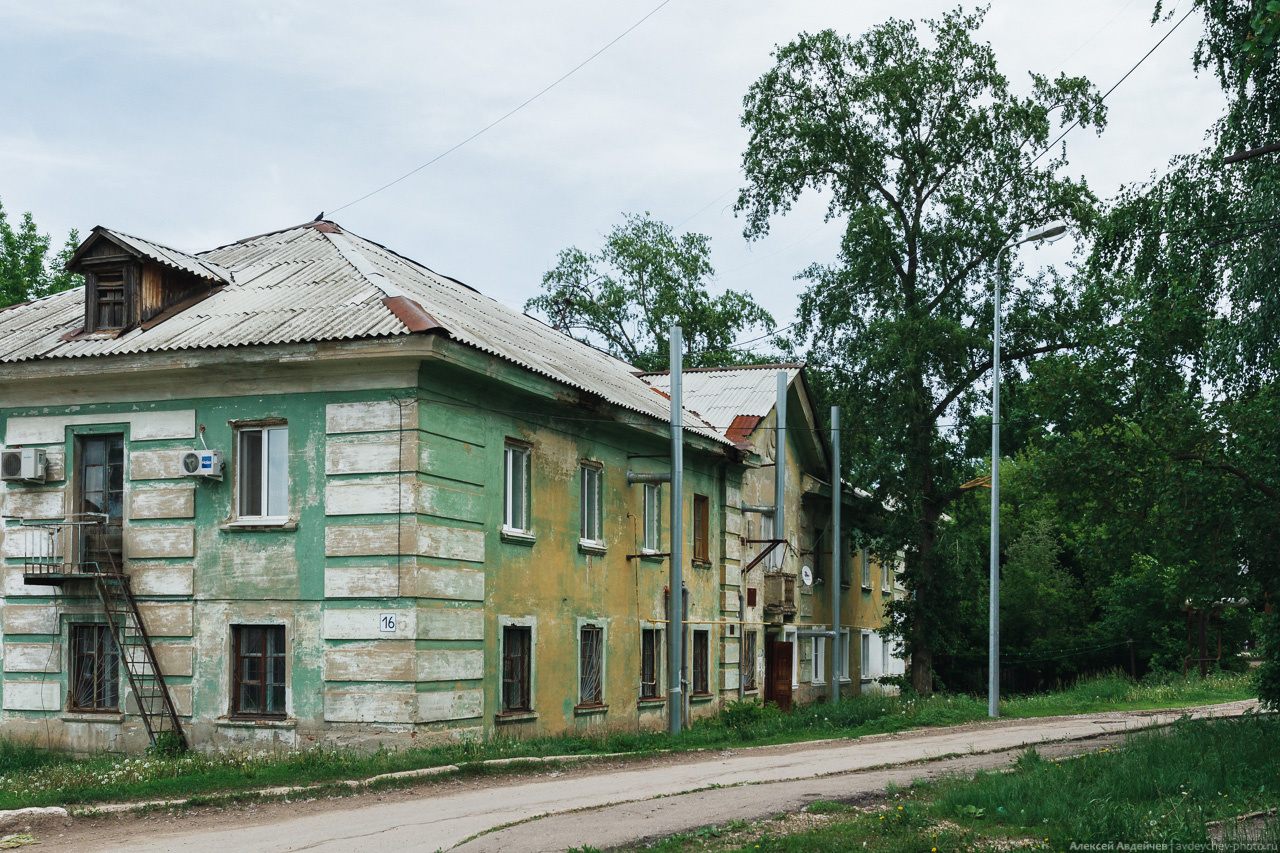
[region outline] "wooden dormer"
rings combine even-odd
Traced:
[[[203,299],[231,279],[224,271],[193,256],[98,226],[74,253],[67,265],[68,270],[84,275],[85,283],[85,334],[117,334],[139,326],[148,327],[168,311]]]

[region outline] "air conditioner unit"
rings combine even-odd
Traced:
[[[23,448],[0,452],[0,475],[6,481],[27,481],[43,483],[46,477],[46,450],[38,448]]]
[[[221,480],[223,473],[223,460],[221,451],[217,450],[200,449],[187,451],[182,454],[181,463],[183,474],[187,476],[201,476]]]

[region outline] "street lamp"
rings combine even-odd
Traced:
[[[998,268],[1000,257],[1006,250],[1025,243],[1038,242],[1055,242],[1065,234],[1068,225],[1060,220],[1056,220],[1029,232],[1023,238],[1006,243],[998,252],[995,261],[996,270],[994,310],[992,403],[992,453],[990,543],[989,689],[989,718],[999,718],[999,541],[1000,467],[1000,401],[999,394],[1001,374],[1000,362],[1001,296]]]

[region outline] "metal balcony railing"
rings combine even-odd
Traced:
[[[24,576],[29,582],[62,578],[103,574],[120,574],[122,561],[122,524],[103,514],[87,513],[71,516],[61,521],[22,522]]]

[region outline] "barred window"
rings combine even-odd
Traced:
[[[647,629],[642,629],[641,656],[641,680],[640,699],[656,699],[662,696],[659,682],[661,671],[661,659],[662,649],[660,629]]]
[[[233,626],[234,663],[233,676],[233,715],[242,717],[283,718],[286,712],[286,672],[285,628],[278,625],[253,625],[249,626]]]
[[[532,711],[531,682],[532,638],[532,628],[524,626],[506,626],[503,630],[503,685],[502,708],[504,713]]]
[[[88,624],[70,626],[72,659],[70,706],[73,711],[119,711],[119,653],[115,641],[106,625]]]
[[[709,647],[709,630],[694,630],[693,635],[692,666],[692,690],[695,695],[705,695],[710,693],[709,666],[710,662]]]
[[[744,631],[743,636],[742,667],[743,671],[742,677],[744,690],[757,690],[757,681],[756,674],[757,664],[756,660],[757,652],[757,631]]]
[[[600,626],[586,625],[580,629],[580,640],[579,705],[603,705],[603,630]]]

